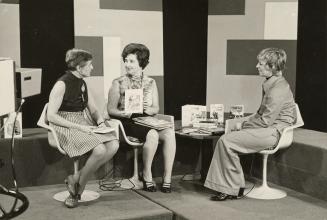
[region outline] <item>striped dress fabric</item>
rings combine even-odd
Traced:
[[[50,123],[50,126],[54,128],[57,134],[59,141],[60,145],[65,151],[69,157],[75,157],[80,156],[88,152],[100,144],[113,140],[116,140],[117,138],[114,133],[102,134],[97,134],[93,133],[89,134],[81,131],[77,129],[64,127],[56,125],[57,124]],[[82,125],[89,125],[87,121],[84,117],[83,112],[72,112],[58,111],[58,115],[67,120],[74,123]]]

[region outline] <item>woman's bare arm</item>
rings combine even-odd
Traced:
[[[108,94],[108,101],[107,106],[108,114],[117,117],[123,117],[128,118],[132,115],[129,114],[126,114],[125,112],[118,109],[118,104],[120,96],[119,85],[119,83],[118,82],[114,80]]]

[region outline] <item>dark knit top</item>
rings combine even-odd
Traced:
[[[65,92],[62,103],[59,109],[59,111],[75,112],[82,111],[87,107],[88,99],[87,85],[86,85],[85,81],[81,78],[79,78],[74,75],[69,71],[67,71],[63,76],[58,79],[58,81],[63,81],[65,84]]]

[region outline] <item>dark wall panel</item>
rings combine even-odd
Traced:
[[[48,101],[49,93],[57,78],[59,78],[64,72],[66,68],[64,60],[65,58],[65,52],[69,49],[74,47],[74,17],[73,0],[60,0],[56,1],[48,0],[22,0],[20,3],[20,17],[21,61],[21,66],[28,68],[42,68],[42,77],[41,94],[36,96],[27,98],[23,108],[23,127],[36,127],[36,123],[44,104]]]
[[[227,75],[258,75],[258,72],[256,68],[257,62],[257,55],[262,49],[270,47],[274,47],[284,49],[287,55],[287,59],[286,68],[283,74],[286,79],[289,83],[291,87],[294,94],[295,94],[296,68],[296,40],[227,40],[227,62],[226,67]]]
[[[91,76],[102,76],[104,75],[103,70],[103,39],[102,37],[92,36],[76,36],[75,39],[75,47],[89,51],[92,54],[93,58],[92,63],[94,68],[91,74]]]
[[[208,0],[201,1],[195,0],[181,0],[175,1],[167,0],[163,0],[163,22],[164,62],[164,81],[165,113],[174,115],[176,119],[181,119],[181,106],[185,104],[206,104],[206,100],[207,46]]]
[[[298,51],[297,62],[296,100],[300,107],[303,118],[305,123],[304,127],[309,129],[327,132],[327,67],[326,63],[327,59],[326,53],[327,49],[327,1],[317,1],[299,0],[298,23],[298,40],[297,51]]]
[[[160,114],[164,114],[164,77],[162,76],[149,76],[152,78],[156,81],[156,84],[158,89],[159,103],[159,108],[160,106],[159,112]]]
[[[109,9],[128,10],[149,11],[162,11],[162,0],[99,0],[100,2],[100,8],[103,9]]]
[[[244,15],[245,13],[245,0],[209,0],[208,3],[209,3],[208,12],[209,15]]]

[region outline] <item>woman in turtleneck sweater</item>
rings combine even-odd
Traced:
[[[126,74],[114,80],[108,94],[108,105],[107,107],[109,115],[122,121],[127,135],[139,138],[145,142],[143,148],[143,174],[142,178],[144,191],[155,192],[157,188],[153,182],[151,169],[153,158],[157,149],[159,140],[163,142],[164,170],[163,179],[161,191],[167,193],[171,193],[171,177],[176,148],[176,144],[174,131],[170,128],[159,131],[145,127],[140,125],[134,124],[132,118],[147,115],[156,115],[159,111],[158,91],[155,80],[143,74],[143,71],[149,62],[149,57],[150,53],[148,48],[142,44],[131,43],[126,46],[122,52],[122,56],[126,71]],[[143,114],[129,114],[125,113],[125,89],[143,89]]]

